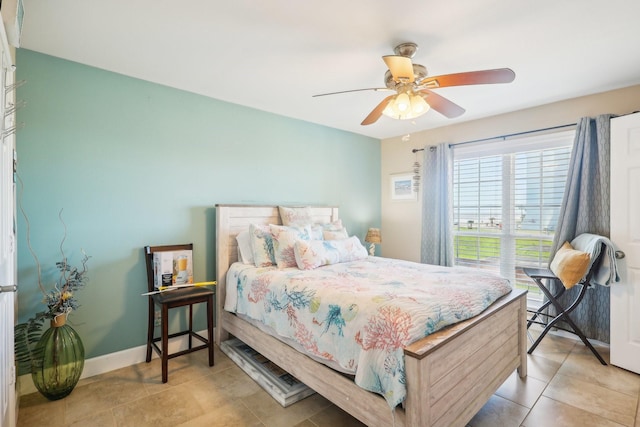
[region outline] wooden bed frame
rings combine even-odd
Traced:
[[[237,260],[236,235],[252,224],[281,224],[277,206],[227,205],[216,205],[216,266],[217,270],[216,321],[215,335],[218,345],[232,335],[240,339],[323,396],[368,426],[463,426],[475,415],[516,368],[523,379],[527,372],[526,335],[526,291],[516,290],[503,297],[478,316],[454,325],[424,338],[405,348],[405,365],[407,384],[407,397],[403,406],[392,411],[381,396],[361,388],[348,378],[286,345],[231,313],[224,311],[226,275],[230,264]],[[328,222],[338,219],[338,207],[312,207],[314,222]]]

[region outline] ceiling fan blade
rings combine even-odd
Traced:
[[[407,57],[398,55],[388,55],[382,57],[384,61],[388,67],[395,81],[404,81],[413,82],[414,78],[413,65],[411,59]]]
[[[442,114],[448,118],[453,118],[458,117],[464,113],[465,109],[456,104],[449,100],[427,89],[419,91],[419,92],[432,109]]]
[[[378,91],[388,91],[393,89],[383,88],[364,88],[362,89],[358,89],[342,91],[312,95],[312,97],[318,97],[332,95],[346,93],[362,91],[371,91],[369,90]]]
[[[361,125],[368,125],[376,122],[381,116],[383,111],[391,100],[395,95],[390,95],[377,105],[371,113],[362,121]]]
[[[424,78],[420,83],[421,86],[426,86],[431,88],[468,85],[485,84],[510,83],[515,79],[515,73],[510,68],[497,69],[457,73]]]

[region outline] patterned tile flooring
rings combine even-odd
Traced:
[[[142,363],[82,380],[69,397],[51,403],[36,393],[21,397],[17,427],[42,426],[133,426],[137,427],[188,426],[319,427],[362,426],[359,422],[317,394],[284,409],[221,352],[216,348],[216,365],[209,369],[204,351],[169,360],[169,383],[163,385],[160,380],[160,365],[157,359],[148,364]],[[520,426],[534,427],[573,426],[621,426],[640,427],[640,376],[612,366],[602,366],[582,343],[571,338],[548,335],[529,358],[528,377],[523,381],[514,373],[499,389],[468,425],[473,427]],[[597,347],[607,362],[609,354],[607,347]]]

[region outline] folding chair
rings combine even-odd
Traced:
[[[575,299],[566,307],[561,304],[558,299],[565,293],[566,289],[559,277],[554,274],[551,269],[529,268],[523,268],[524,273],[532,279],[540,289],[548,300],[536,310],[527,310],[533,314],[527,323],[527,330],[533,324],[538,324],[544,326],[544,329],[528,350],[528,354],[532,354],[541,341],[552,328],[560,329],[577,335],[603,365],[607,365],[603,358],[591,344],[578,326],[573,321],[570,316],[570,313],[575,310],[583,299],[588,288],[591,287],[590,281],[594,273],[595,268],[600,264],[600,260],[605,254],[604,244],[602,249],[596,259],[592,261],[586,274],[575,286],[580,286],[581,288]],[[559,289],[555,294],[545,285],[544,281],[548,282],[557,280]],[[553,315],[547,314],[546,309],[551,305],[556,309],[557,314]],[[571,330],[557,324],[561,321],[567,322]]]
[[[168,359],[203,349],[208,349],[209,366],[214,366],[213,311],[213,300],[214,290],[202,287],[187,287],[149,295],[148,320],[148,329],[146,362],[151,362],[152,348],[159,354],[162,364],[162,382],[166,383],[168,379]],[[194,244],[184,244],[180,245],[150,246],[144,246],[147,273],[148,291],[153,292],[155,288],[154,275],[153,254],[159,252],[192,251]],[[188,306],[188,329],[169,335],[168,328],[169,309]],[[193,331],[193,304],[206,303],[207,327],[208,336],[205,338]],[[169,354],[168,345],[169,340],[183,335],[188,335],[188,348],[178,352]],[[159,306],[161,310],[161,337],[155,337],[155,326],[154,322],[155,306]],[[194,347],[192,343],[192,337],[197,339],[203,343]],[[161,341],[161,348],[156,344]]]

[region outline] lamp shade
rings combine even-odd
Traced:
[[[431,108],[425,100],[422,95],[410,92],[402,92],[392,98],[383,111],[383,114],[392,118],[401,120],[412,119],[420,116],[426,113]]]
[[[381,243],[381,238],[380,229],[376,228],[369,228],[367,234],[365,238],[365,242],[369,243],[373,243],[377,244]]]

